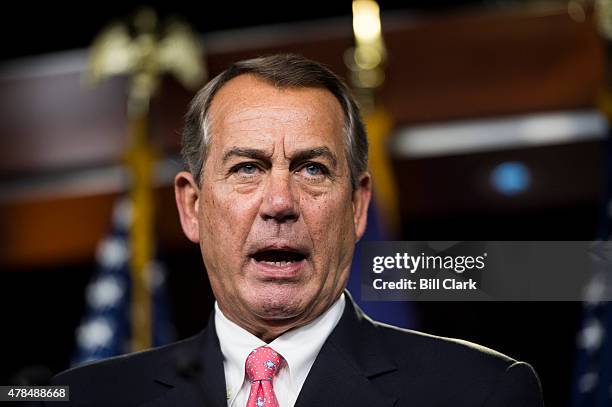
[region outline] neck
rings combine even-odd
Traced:
[[[265,342],[269,343],[288,331],[295,329],[308,324],[323,314],[333,306],[342,292],[334,301],[328,302],[328,306],[324,307],[323,304],[317,304],[322,307],[313,306],[305,312],[297,316],[286,318],[264,318],[250,313],[242,314],[239,312],[230,312],[232,308],[225,307],[223,303],[217,300],[217,303],[223,315],[229,320]]]
[[[302,317],[298,317],[281,319],[268,319],[258,318],[253,321],[249,321],[238,318],[231,313],[229,313],[219,304],[221,310],[226,317],[228,319],[268,344],[286,332],[304,325],[313,320],[315,318],[306,319]]]

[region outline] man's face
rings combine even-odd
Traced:
[[[337,299],[346,284],[355,242],[363,233],[370,194],[370,180],[367,172],[361,175],[357,189],[353,192],[345,149],[343,130],[344,119],[341,105],[328,90],[310,88],[292,89],[275,87],[251,75],[243,75],[229,81],[214,97],[209,111],[211,138],[203,170],[201,186],[198,191],[189,174],[182,173],[177,176],[177,199],[185,232],[194,241],[199,242],[214,294],[224,314],[237,323],[259,336],[270,336],[269,327],[277,327],[282,330],[307,323],[322,313]],[[187,200],[181,191],[193,191]]]

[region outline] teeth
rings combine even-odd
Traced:
[[[279,261],[275,262],[269,261],[263,261],[261,262],[269,265],[273,265],[279,267],[285,266],[293,262],[288,261]]]

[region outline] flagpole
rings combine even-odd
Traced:
[[[157,154],[149,138],[149,106],[152,98],[159,86],[160,78],[164,72],[172,72],[186,87],[195,87],[203,81],[205,75],[202,48],[193,32],[183,23],[175,21],[163,27],[165,35],[161,36],[156,14],[149,8],[142,8],[135,15],[131,24],[135,35],[131,38],[129,27],[124,24],[113,23],[101,32],[92,45],[89,77],[94,83],[110,75],[128,75],[130,79],[128,98],[128,134],[129,146],[125,155],[125,164],[131,177],[129,194],[132,211],[132,222],[129,229],[131,290],[132,298],[130,310],[131,322],[131,351],[138,351],[152,346],[152,294],[150,268],[154,249],[154,220],[153,175]]]
[[[385,79],[384,67],[387,53],[382,35],[380,13],[378,4],[372,0],[354,0],[352,4],[355,47],[348,50],[345,56],[345,61],[351,72],[351,81],[356,96],[359,102],[369,137],[369,168],[372,173],[374,194],[378,205],[382,208],[381,216],[387,231],[392,235],[398,235],[400,222],[398,196],[396,184],[386,148],[388,137],[393,127],[392,118],[383,106],[377,103],[377,94]]]

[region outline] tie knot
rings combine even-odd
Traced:
[[[263,380],[272,380],[279,370],[284,359],[282,356],[271,348],[266,346],[262,346],[252,351],[247,358],[245,366],[246,373],[251,382]]]

